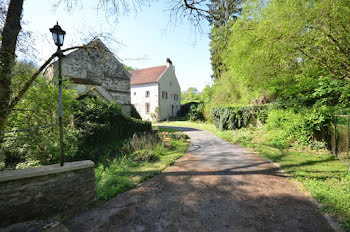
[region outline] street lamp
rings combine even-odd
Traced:
[[[66,33],[58,24],[58,21],[57,23],[54,27],[49,30],[52,34],[54,42],[57,46],[57,50],[55,54],[58,58],[58,79],[59,93],[58,100],[59,106],[58,110],[59,120],[59,125],[60,145],[60,166],[64,166],[63,146],[64,146],[63,141],[63,124],[62,119],[63,115],[62,96],[62,69],[61,58],[64,56],[60,46],[62,46],[64,41],[64,37]]]

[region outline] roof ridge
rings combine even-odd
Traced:
[[[152,83],[156,83],[164,73],[167,70],[168,66],[166,65],[160,65],[162,66],[158,66],[146,68],[143,69],[130,71],[131,76],[132,75],[130,79],[130,84],[133,85],[143,84]]]
[[[145,68],[134,70],[129,71],[131,72],[139,71],[143,70],[155,68],[165,67],[167,65],[159,65],[161,66],[157,66]]]

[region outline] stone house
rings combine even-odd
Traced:
[[[175,68],[168,57],[166,65],[154,67],[131,71],[131,77],[130,81],[131,89],[131,102],[134,106],[142,118],[148,120],[163,120],[175,116],[180,109],[181,103],[181,90],[175,72]]]
[[[62,60],[62,75],[64,78],[69,77],[69,79],[73,81],[73,85],[78,91],[81,94],[88,92],[110,102],[116,102],[122,105],[123,113],[130,115],[131,106],[130,89],[130,74],[107,47],[103,43],[99,38],[90,42],[87,46],[87,48],[80,48],[66,55]],[[44,75],[51,79],[55,76],[57,76],[58,66],[58,62],[56,61],[47,68]]]

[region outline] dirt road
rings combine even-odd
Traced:
[[[143,183],[134,189],[116,197],[102,206],[77,216],[66,223],[67,227],[73,231],[177,231],[310,231],[334,231],[312,203],[298,187],[273,165],[255,154],[218,138],[210,132],[187,128],[180,128],[191,137],[191,144],[189,152],[161,174]]]

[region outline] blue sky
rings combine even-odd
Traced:
[[[113,17],[106,17],[103,11],[98,11],[91,5],[78,6],[74,8],[69,12],[64,9],[63,5],[55,10],[53,6],[54,1],[32,0],[26,0],[24,6],[24,12],[23,17],[25,24],[22,28],[32,31],[36,42],[36,57],[37,62],[41,63],[53,53],[56,48],[52,41],[49,29],[58,21],[61,26],[67,33],[64,46],[67,47],[81,44],[85,42],[97,33],[108,34],[109,39],[103,40],[107,45],[117,56],[124,64],[137,68],[142,68],[163,65],[168,57],[172,60],[176,68],[176,73],[182,89],[185,90],[189,87],[195,87],[201,90],[206,84],[210,84],[212,71],[210,64],[209,40],[208,36],[209,26],[205,23],[202,24],[203,33],[196,32],[194,28],[188,21],[184,20],[175,26],[171,23],[169,13],[169,6],[166,1],[154,3],[149,7],[144,7],[136,15],[133,11],[127,16],[119,16],[117,24]]]

